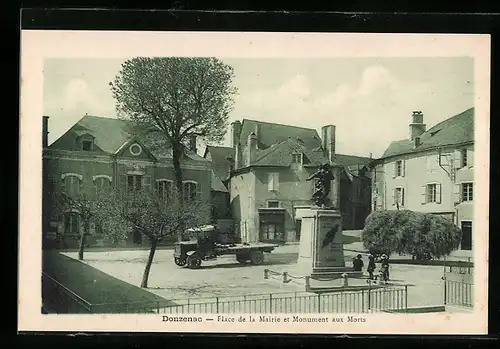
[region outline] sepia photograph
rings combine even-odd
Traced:
[[[213,33],[103,33],[27,31],[23,45],[38,55],[22,54],[21,131],[21,179],[20,266],[20,294],[32,295],[29,304],[19,304],[31,318],[29,327],[86,329],[108,321],[100,330],[127,320],[122,332],[145,317],[144,329],[167,331],[218,331],[287,332],[322,332],[369,333],[371,329],[400,333],[408,323],[418,324],[412,331],[456,333],[484,333],[487,329],[487,304],[489,128],[489,36],[470,35],[436,36],[413,34],[327,34]],[[112,38],[117,36],[141,46],[117,44]],[[414,55],[408,47],[427,47]],[[80,324],[63,319],[72,314]],[[380,50],[384,43],[402,43]],[[204,45],[180,45],[183,40]]]

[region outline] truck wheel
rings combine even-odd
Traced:
[[[179,266],[183,266],[186,265],[186,258],[174,258],[174,260],[175,264]]]
[[[245,254],[238,254],[236,255],[236,259],[239,263],[243,264],[247,262],[249,258],[249,256]]]
[[[187,257],[187,267],[190,269],[196,269],[200,267],[202,262],[202,261],[199,255],[195,253]]]
[[[251,254],[250,259],[252,264],[257,265],[259,265],[263,263],[264,259],[264,253],[261,251],[253,251]]]

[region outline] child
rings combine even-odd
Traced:
[[[374,277],[373,273],[376,268],[375,261],[375,259],[373,255],[371,253],[368,258],[369,258],[369,262],[368,265],[367,270],[369,274],[369,278],[371,279],[375,278]]]
[[[386,284],[388,280],[389,282],[389,267],[388,256],[385,254],[383,254],[381,258],[381,268],[380,270],[382,278],[383,276],[383,280]]]

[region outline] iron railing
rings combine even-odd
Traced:
[[[92,304],[66,287],[50,276],[43,272],[42,273],[42,293],[43,307],[46,309],[56,313],[93,313]]]
[[[387,287],[376,289],[368,289],[357,291],[353,291],[316,294],[306,294],[297,292],[279,295],[275,294],[255,295],[249,295],[228,299],[228,297],[216,297],[209,301],[185,300],[183,305],[178,301],[172,301],[177,304],[159,308],[159,313],[180,314],[220,314],[239,313],[256,314],[317,313],[365,313],[387,311],[403,311],[407,309],[407,286],[399,288],[393,287]]]
[[[399,287],[386,287],[360,290],[356,291],[340,291],[332,293],[313,294],[304,292],[273,293],[223,297],[212,297],[168,300],[162,301],[151,301],[112,303],[92,304],[76,294],[43,272],[43,300],[53,308],[57,308],[55,312],[68,313],[125,313],[190,314],[213,314],[248,313],[252,314],[327,313],[366,313],[388,311],[407,311],[407,286]]]
[[[456,281],[445,279],[444,282],[444,305],[452,305],[468,307],[473,307],[474,298],[473,295],[473,283],[462,281]]]

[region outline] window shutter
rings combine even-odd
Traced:
[[[120,190],[123,194],[127,193],[127,175],[123,174],[121,175],[120,176]]]
[[[455,203],[460,203],[461,201],[461,185],[459,184],[455,184],[454,187],[454,199]]]
[[[436,202],[437,204],[441,204],[441,184],[436,184]]]
[[[200,183],[197,183],[196,186],[196,196],[197,200],[201,201],[203,198],[203,196],[202,187]]]
[[[422,193],[421,198],[421,203],[422,205],[427,203],[427,185],[423,185],[422,188],[421,195]]]
[[[403,188],[401,188],[401,206],[405,206],[405,189]]]
[[[396,189],[393,189],[392,191],[393,205],[396,205],[397,201]]]
[[[274,173],[274,178],[275,176],[274,183],[274,190],[278,190],[279,186],[279,172],[275,172],[277,173]]]
[[[453,165],[455,169],[460,169],[462,166],[462,158],[461,151],[459,150],[455,150],[454,153],[454,163]]]
[[[474,166],[474,150],[472,149],[468,149],[467,152],[468,163],[468,167],[470,167]]]
[[[271,191],[273,190],[273,184],[274,178],[273,173],[268,173],[268,190]]]
[[[402,160],[401,163],[401,176],[404,177],[405,177],[405,165],[406,161],[404,160]]]
[[[393,167],[393,178],[396,178],[397,174],[397,161],[395,161]]]

